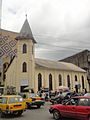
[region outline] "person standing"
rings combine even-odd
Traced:
[[[85,95],[87,93],[87,89],[85,87]]]

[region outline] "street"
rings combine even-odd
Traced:
[[[9,120],[7,119],[12,120],[54,120],[52,114],[50,114],[48,110],[50,105],[50,103],[46,102],[46,104],[39,109],[35,108],[30,109],[25,111],[22,115],[23,116],[17,117],[11,116],[7,116],[3,118],[0,118],[0,120]],[[62,119],[65,120],[73,120],[71,119]],[[75,118],[75,120],[76,120],[76,119]]]

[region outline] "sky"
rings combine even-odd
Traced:
[[[27,18],[29,23],[34,37],[37,42],[37,44],[35,46],[35,57],[38,58],[48,59],[55,60],[59,60],[73,55],[86,49],[90,50],[90,0],[2,0],[1,28],[4,29],[16,32],[20,32],[22,26],[26,18],[26,14],[27,14]]]

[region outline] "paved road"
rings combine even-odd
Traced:
[[[49,112],[48,109],[49,109],[50,103],[46,103],[44,107],[43,105],[40,109],[34,109],[36,108],[25,111],[21,117],[8,116],[4,118],[0,118],[0,120],[9,120],[7,119],[12,120],[54,120],[52,116]],[[65,120],[72,120],[70,119],[62,119]]]

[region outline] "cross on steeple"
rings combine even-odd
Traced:
[[[26,17],[27,20],[27,14],[25,15]]]

